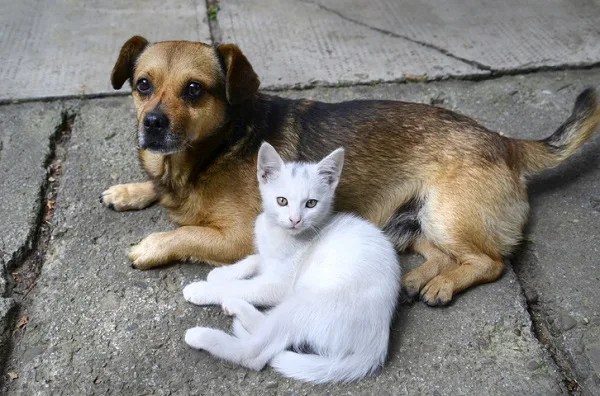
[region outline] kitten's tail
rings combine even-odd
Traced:
[[[359,379],[371,374],[383,365],[383,360],[371,361],[363,356],[356,354],[351,355],[341,358],[331,358],[314,354],[301,354],[289,351],[283,351],[275,356],[268,364],[276,370],[286,376],[299,380],[315,383],[340,382],[351,382]]]

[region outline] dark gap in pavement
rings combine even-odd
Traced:
[[[206,0],[207,19],[208,23],[210,36],[212,45],[217,45],[222,43],[222,39],[223,35],[219,25],[218,18],[218,13],[220,9],[218,0]]]
[[[443,81],[470,81],[477,82],[498,79],[507,76],[513,76],[526,75],[550,71],[566,71],[589,70],[600,68],[600,61],[588,64],[545,66],[509,70],[495,71],[486,74],[466,75],[455,76],[451,75],[437,78],[423,78],[403,77],[398,79],[386,80],[375,80],[367,82],[337,83],[332,83],[317,81],[306,84],[283,85],[275,87],[269,87],[259,90],[265,93],[274,93],[288,91],[304,91],[319,88],[343,88],[363,86],[376,87],[374,86],[385,85],[416,83],[433,83]],[[85,100],[101,98],[118,97],[125,97],[131,95],[130,91],[120,91],[112,93],[107,92],[102,93],[83,95],[73,95],[55,96],[40,98],[28,98],[16,100],[0,100],[0,106],[24,103],[37,102],[44,103],[75,99],[81,99]],[[218,44],[217,33],[213,39],[213,44]]]
[[[6,365],[9,359],[16,341],[27,325],[28,318],[20,315],[22,310],[23,302],[35,286],[42,267],[47,249],[51,239],[52,223],[55,202],[62,172],[62,164],[66,157],[67,151],[66,147],[71,135],[72,127],[76,114],[71,110],[66,110],[61,113],[61,122],[50,137],[49,142],[49,154],[42,165],[46,170],[46,178],[40,189],[39,198],[40,203],[36,220],[36,227],[30,231],[25,245],[21,247],[5,265],[6,270],[7,290],[5,297],[9,297],[15,299],[15,305],[8,320],[6,341],[0,354],[0,390],[5,389],[5,381],[9,379],[9,369]]]
[[[581,395],[583,390],[576,378],[575,372],[570,361],[565,353],[561,350],[559,346],[553,342],[553,337],[550,331],[550,326],[542,306],[538,302],[538,292],[529,283],[521,262],[523,257],[528,254],[530,247],[526,235],[511,261],[512,267],[520,287],[532,325],[533,334],[540,344],[549,354],[553,362],[558,368],[563,377],[562,382],[570,395]]]
[[[588,64],[569,65],[543,66],[519,69],[492,71],[486,74],[462,75],[456,76],[450,75],[437,78],[429,78],[425,75],[424,78],[413,78],[403,77],[398,79],[388,80],[375,80],[368,82],[344,83],[328,83],[317,81],[306,84],[284,85],[276,87],[262,89],[261,92],[266,92],[301,91],[317,88],[344,88],[358,86],[375,86],[387,84],[430,83],[445,81],[469,81],[478,82],[498,79],[507,76],[513,76],[526,75],[551,71],[566,71],[589,70],[595,69],[600,67],[600,61]]]

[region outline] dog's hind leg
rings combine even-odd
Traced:
[[[435,186],[428,191],[427,199],[420,213],[422,234],[442,253],[446,254],[455,261],[451,266],[447,260],[445,268],[439,267],[443,260],[438,262],[438,274],[426,265],[420,272],[429,276],[436,275],[424,285],[419,285],[421,298],[429,305],[443,305],[449,303],[455,295],[472,286],[495,281],[501,276],[503,269],[503,256],[510,254],[519,241],[528,213],[528,205],[525,187],[522,180],[514,175],[506,164],[499,162],[490,164],[486,167],[466,166],[452,171],[444,178],[437,179]]]
[[[407,273],[402,280],[402,285],[405,292],[410,298],[417,295],[426,284],[432,279],[441,273],[452,269],[458,267],[458,261],[438,248],[424,237],[420,237],[415,242],[412,247],[415,252],[425,257],[426,261],[419,267]]]
[[[449,271],[442,273],[435,277],[424,286],[421,291],[421,298],[429,305],[435,306],[447,304],[452,298],[456,294],[472,286],[495,281],[500,277],[503,271],[503,262],[500,256],[493,258],[483,253],[469,253],[460,257],[460,265]]]

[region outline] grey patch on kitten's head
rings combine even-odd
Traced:
[[[317,163],[284,162],[274,148],[269,143],[263,143],[259,151],[257,165],[257,175],[265,213],[270,221],[294,234],[299,234],[307,230],[316,230],[325,221],[332,210],[335,190],[339,182],[344,162],[344,148],[339,148]]]

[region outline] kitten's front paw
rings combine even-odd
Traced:
[[[183,295],[186,301],[190,302],[197,305],[207,305],[216,303],[214,298],[211,294],[209,290],[209,283],[205,281],[198,281],[190,284],[184,287],[183,291]]]
[[[195,327],[187,330],[184,338],[186,343],[191,347],[197,349],[207,349],[211,343],[213,329],[208,328],[204,327]]]
[[[250,334],[242,325],[239,319],[238,318],[234,318],[232,322],[232,331],[235,336],[240,339],[246,338],[250,336]]]
[[[207,276],[206,280],[209,282],[215,282],[231,280],[236,279],[231,273],[232,272],[230,267],[217,267],[210,271]]]
[[[245,308],[243,307],[249,303],[241,299],[235,298],[227,298],[223,303],[221,307],[224,313],[229,316],[236,316]]]

